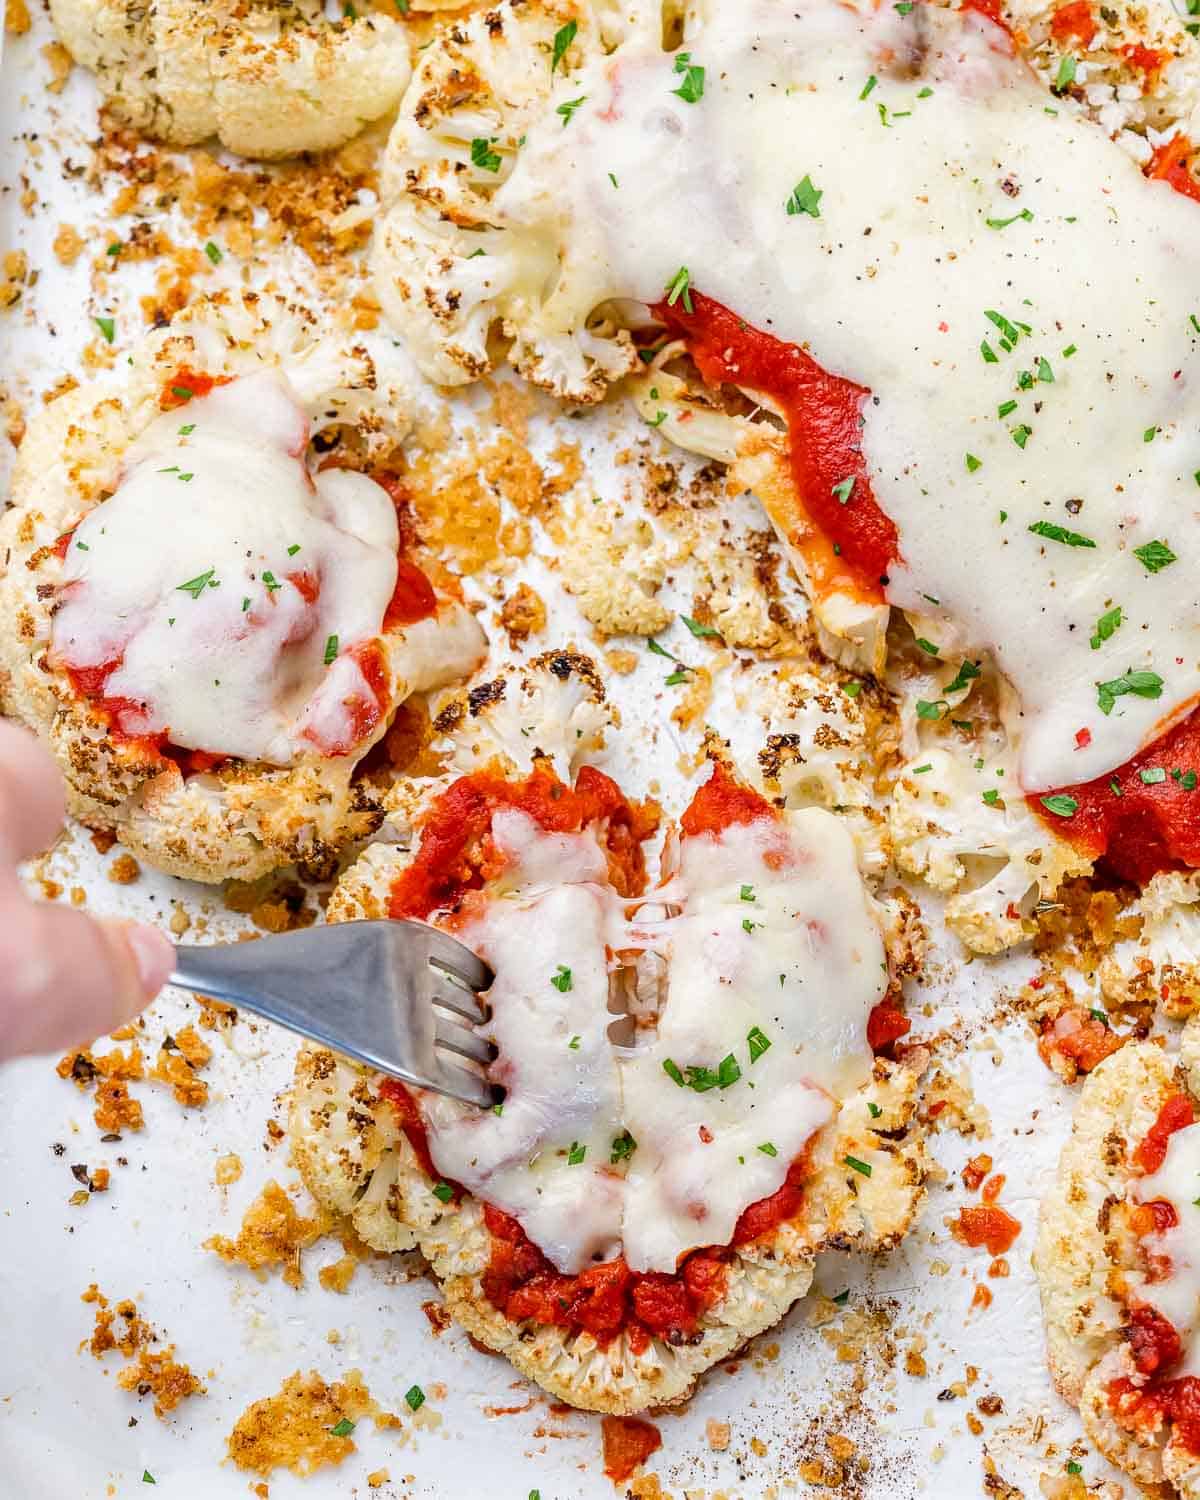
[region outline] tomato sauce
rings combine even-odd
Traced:
[[[1153,179],[1165,181],[1179,193],[1200,203],[1200,181],[1190,168],[1198,153],[1197,147],[1182,133],[1177,133],[1171,140],[1156,148],[1145,170],[1147,176]]]
[[[1117,877],[1142,885],[1162,870],[1200,867],[1200,787],[1188,792],[1184,784],[1188,771],[1200,778],[1200,714],[1192,713],[1116,771],[1057,791],[1078,803],[1073,816],[1063,818],[1050,813],[1042,804],[1040,794],[1026,798],[1029,806],[1062,838],[1093,859],[1102,860]],[[1146,783],[1140,773],[1160,769],[1166,773],[1162,780]]]
[[[867,1026],[867,1040],[873,1052],[879,1053],[886,1052],[894,1042],[908,1033],[911,1028],[912,1021],[887,1000],[876,1005],[869,1014]]]
[[[638,1418],[606,1416],[602,1419],[602,1440],[605,1474],[616,1485],[623,1485],[662,1443],[661,1434],[655,1425]]]
[[[232,383],[234,377],[226,375],[213,376],[182,365],[164,385],[159,396],[159,408],[164,411],[177,409],[191,401],[209,395],[214,388]]]
[[[1164,1422],[1173,1423],[1173,1439],[1192,1455],[1200,1455],[1200,1377],[1186,1376],[1141,1386],[1128,1379],[1119,1379],[1109,1385],[1107,1391],[1109,1404],[1119,1424],[1128,1431],[1158,1431]]]
[[[430,1153],[426,1128],[417,1104],[408,1088],[398,1079],[384,1078],[379,1085],[380,1096],[387,1101],[397,1115],[399,1125],[410,1144],[421,1168],[432,1181],[436,1182],[441,1180]],[[456,1196],[462,1191],[456,1187]]]
[[[786,416],[790,442],[790,461],[797,500],[809,525],[801,524],[788,539],[804,557],[815,584],[824,593],[845,589],[867,601],[882,602],[889,569],[899,556],[898,530],[873,496],[862,447],[863,408],[871,393],[867,388],[826,370],[799,347],[751,326],[723,305],[692,290],[690,313],[680,299],[672,306],[662,301],[652,311],[674,337],[682,339],[705,380],[712,385],[731,384],[769,398]]]
[[[468,891],[479,888],[501,868],[490,833],[493,813],[505,807],[521,810],[549,832],[578,832],[592,824],[605,824],[599,835],[614,887],[623,896],[640,894],[646,882],[642,844],[658,825],[658,808],[652,803],[630,803],[611,779],[592,767],[583,767],[570,788],[542,761],[521,781],[510,781],[491,771],[478,771],[459,779],[437,798],[422,824],[419,854],[392,884],[388,908],[391,918],[426,918],[436,909],[455,906]]]
[[[1068,46],[1073,42],[1084,48],[1089,47],[1097,34],[1098,27],[1094,17],[1090,0],[1073,0],[1055,11],[1050,22],[1051,37],[1061,46]]]
[[[1177,1131],[1195,1123],[1195,1109],[1191,1099],[1187,1094],[1177,1093],[1169,1096],[1162,1106],[1156,1120],[1135,1151],[1133,1158],[1135,1165],[1148,1176],[1156,1173],[1162,1165],[1167,1152],[1170,1136]]]
[[[1020,1221],[993,1203],[962,1208],[952,1229],[954,1237],[971,1248],[985,1247],[993,1258],[1005,1254],[1011,1248],[1021,1231]]]
[[[777,810],[757,792],[737,780],[724,762],[715,761],[710,778],[698,788],[680,820],[681,832],[689,838],[707,834],[716,836],[732,825],[746,825],[762,819],[777,819]]]
[[[415,565],[402,556],[398,560],[398,567],[396,583],[384,616],[382,628],[386,631],[396,627],[415,623],[436,613],[437,601],[433,587],[426,575]]]
[[[1077,1009],[1062,1012],[1058,1018],[1044,1018],[1037,1045],[1040,1058],[1051,1069],[1056,1055],[1073,1063],[1078,1073],[1088,1073],[1124,1045],[1126,1039],[1113,1031],[1110,1025]],[[1063,1023],[1065,1017],[1070,1024],[1068,1029]]]

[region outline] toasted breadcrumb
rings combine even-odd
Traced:
[[[302,1216],[281,1186],[272,1179],[246,1211],[236,1240],[218,1234],[204,1241],[203,1248],[213,1251],[228,1263],[240,1263],[263,1278],[269,1269],[282,1266],[283,1281],[298,1289],[304,1284],[300,1254],[329,1232],[333,1222],[329,1214],[320,1209],[312,1218]]]
[[[110,882],[121,885],[127,885],[134,882],[139,878],[141,871],[138,861],[131,855],[127,853],[121,853],[111,864],[108,869],[107,876]]]
[[[302,1478],[324,1467],[339,1465],[357,1449],[350,1434],[358,1420],[370,1415],[377,1425],[398,1425],[393,1414],[382,1412],[367,1390],[360,1372],[351,1370],[342,1381],[327,1383],[315,1370],[304,1376],[298,1371],[286,1378],[278,1393],[254,1403],[241,1414],[227,1440],[228,1455],[239,1468],[267,1477],[277,1468],[285,1468]]]
[[[240,1157],[232,1153],[220,1157],[215,1165],[214,1180],[218,1186],[227,1186],[240,1179],[243,1172],[243,1165]]]
[[[123,1299],[113,1306],[93,1282],[81,1296],[82,1302],[96,1306],[93,1335],[80,1348],[86,1348],[98,1361],[114,1350],[130,1361],[117,1375],[117,1384],[124,1390],[137,1392],[138,1396],[153,1395],[155,1415],[162,1419],[186,1399],[197,1394],[205,1394],[205,1387],[186,1365],[176,1362],[174,1344],[152,1352],[147,1346],[158,1342],[158,1334],[150,1324],[139,1315],[132,1299]]]
[[[5,9],[5,29],[8,34],[15,36],[25,35],[31,28],[31,19],[25,0],[6,0]]]
[[[531,635],[545,629],[547,618],[546,606],[539,594],[522,581],[505,600],[499,613],[499,622],[508,633],[510,646],[514,649]]]

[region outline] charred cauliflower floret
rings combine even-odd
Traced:
[[[325,868],[341,846],[374,830],[383,812],[355,769],[405,698],[467,674],[482,660],[486,642],[471,613],[400,552],[394,501],[369,472],[394,450],[408,396],[365,352],[318,339],[309,316],[277,299],[248,294],[199,304],[137,349],[122,387],[79,387],[50,404],[28,431],[14,478],[11,508],[0,523],[0,708],[40,733],[65,773],[70,811],[172,873],[198,879],[253,878],[286,863]],[[317,466],[310,440],[323,427],[337,432],[337,451],[357,467]]]
[[[922,878],[931,888],[947,895],[946,922],[971,951],[996,954],[1032,936],[1034,926],[1028,921],[1037,900],[1050,900],[1067,877],[1089,873],[1093,862],[1055,835],[1045,822],[1031,811],[1019,790],[1013,767],[994,761],[977,766],[966,751],[928,749],[906,765],[895,784],[890,809],[890,830],[895,862],[902,871]]]
[[[386,150],[384,188],[385,215],[377,228],[374,249],[376,286],[386,315],[403,334],[424,374],[440,384],[455,385],[479,379],[504,356],[529,380],[568,400],[591,402],[601,399],[610,382],[638,365],[629,336],[600,311],[582,327],[556,308],[555,285],[559,272],[551,201],[506,205],[506,186],[528,129],[570,96],[570,72],[586,58],[603,56],[629,25],[615,5],[582,5],[573,0],[509,0],[451,26],[419,59]]]
[[[248,157],[273,158],[337,147],[394,108],[410,77],[409,44],[401,23],[376,11],[328,22],[318,1],[255,0],[242,6],[223,0],[198,5],[182,0],[53,0],[51,11],[60,38],[76,60],[94,71],[111,112],[130,126],[174,145],[190,145],[214,137],[226,148]]]

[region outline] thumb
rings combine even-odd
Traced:
[[[132,1018],[154,997],[174,967],[174,951],[170,942],[153,928],[134,922],[99,922],[76,910],[22,901],[21,909],[0,914],[0,1058],[65,1048],[106,1033]]]

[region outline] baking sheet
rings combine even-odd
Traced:
[[[360,1422],[353,1458],[303,1481],[279,1471],[269,1480],[272,1500],[367,1494],[366,1474],[386,1468],[392,1480],[369,1494],[396,1496],[612,1497],[602,1470],[599,1418],[553,1409],[502,1360],[476,1352],[457,1328],[435,1338],[420,1305],[436,1297],[433,1285],[377,1260],[361,1268],[343,1297],[320,1288],[315,1272],[342,1254],[335,1240],[306,1251],[304,1291],[224,1265],[200,1245],[212,1233],[235,1234],[244,1209],[270,1178],[294,1185],[284,1145],[269,1142],[266,1119],[283,1119],[294,1043],[285,1033],[242,1020],[225,1042],[211,1032],[210,1105],[186,1112],[164,1090],[141,1087],[147,1126],[116,1144],[101,1144],[89,1097],[55,1076],[52,1058],[0,1068],[0,1496],[7,1500],[143,1494],[148,1472],[161,1493],[185,1500],[246,1496],[250,1477],[224,1461],[226,1436],[247,1403],[274,1393],[290,1372],[315,1368],[330,1381],[357,1367],[382,1406],[407,1414],[402,1392],[419,1382],[429,1398],[422,1420],[383,1434]],[[840,1482],[815,1493],[893,1500],[983,1494],[986,1464],[1031,1497],[1074,1457],[1090,1487],[1113,1474],[1079,1442],[1078,1421],[1049,1390],[1030,1256],[1038,1198],[1052,1171],[1075,1097],[1040,1065],[1029,1029],[992,1020],[1000,993],[1033,973],[1028,957],[965,963],[954,939],[936,944],[924,979],[907,990],[918,1033],[942,1034],[945,1065],[968,1070],[992,1121],[986,1144],[943,1133],[931,1142],[942,1171],[906,1244],[885,1261],[825,1256],[814,1285],[828,1297],[850,1290],[833,1321],[815,1327],[812,1297],[729,1366],[712,1371],[682,1412],[656,1417],[664,1442],[647,1466],[667,1495],[754,1497],[806,1492],[808,1478],[842,1458]],[[92,81],[76,69],[61,94],[48,93],[50,26],[39,13],[28,36],[9,37],[0,73],[0,251],[24,249],[39,277],[16,308],[0,315],[0,385],[30,412],[64,373],[77,372],[97,314],[116,317],[118,351],[140,323],[135,303],[150,270],[132,266],[98,302],[90,283],[99,190],[80,172],[97,129]],[[78,1299],[93,1280],[110,1298],[131,1297],[208,1387],[164,1422],[115,1382],[116,1360],[100,1365],[78,1346],[91,1334],[92,1310]],[[670,812],[690,795],[678,764],[697,744],[670,721],[661,661],[649,656],[630,677],[608,678],[624,727],[604,765],[637,794],[656,788]],[[132,886],[114,885],[87,834],[73,829],[29,877],[85,889],[90,910],[165,919],[178,904],[219,939],[244,921],[225,911],[218,893],[144,871]],[[983,1148],[1009,1180],[1002,1202],[1023,1224],[1007,1280],[986,1280],[987,1255],[958,1246],[943,1223],[966,1199],[956,1175],[968,1156]],[[548,446],[569,426],[597,495],[618,493],[612,454],[637,428],[608,407],[580,417],[539,417],[534,429]],[[527,573],[551,606],[549,641],[589,646],[589,632],[554,579],[532,562]],[[190,997],[168,991],[149,1013],[145,1049],[197,1015]],[[71,1207],[74,1163],[112,1168],[112,1190]],[[72,267],[59,264],[51,246],[61,223],[76,226],[90,246]],[[721,685],[706,718],[727,734],[743,721]],[[245,1163],[242,1179],[225,1190],[213,1184],[216,1158],[232,1151]],[[282,285],[305,288],[305,267],[285,261],[273,268]],[[692,595],[681,570],[662,597],[685,611]],[[714,1452],[705,1436],[708,1420],[730,1424],[729,1448]],[[247,271],[228,257],[207,283],[236,285]],[[971,1310],[981,1280],[995,1293],[990,1308]],[[765,525],[753,502],[741,501],[741,523]],[[981,1416],[977,1399],[999,1395],[1004,1411]],[[909,1352],[922,1356],[927,1374],[906,1373]],[[495,631],[493,663],[511,658]],[[12,453],[0,439],[0,484]]]

